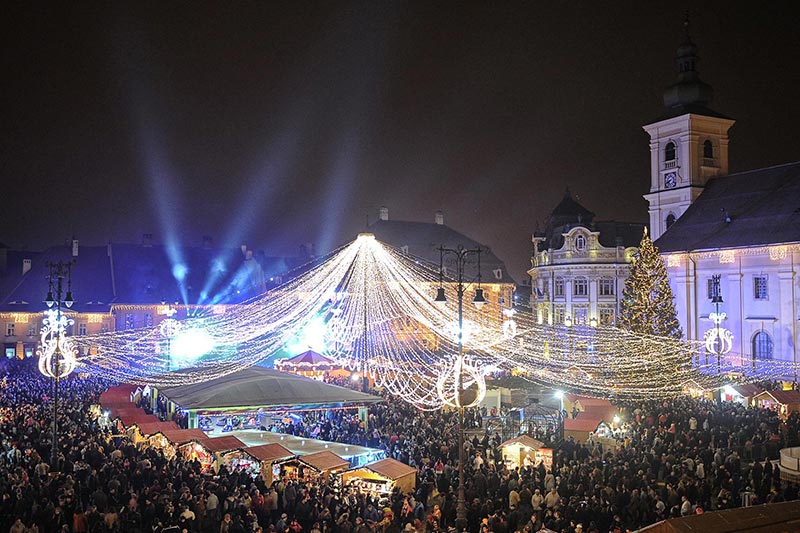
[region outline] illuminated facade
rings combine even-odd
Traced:
[[[529,274],[531,278],[531,308],[537,321],[542,324],[587,326],[600,324],[607,325],[614,324],[630,263],[643,232],[644,224],[613,222],[594,222],[594,214],[577,202],[568,189],[563,199],[551,213],[544,231],[534,233],[532,240],[534,249]]]
[[[664,97],[666,116],[644,128],[651,136],[651,189],[645,197],[649,201],[651,229],[655,244],[666,261],[680,323],[687,338],[701,341],[715,339],[730,350],[725,356],[734,364],[756,365],[761,358],[797,362],[800,279],[797,274],[800,257],[800,162],[728,175],[728,131],[734,121],[710,109],[711,88],[700,80],[696,70],[697,50],[687,36],[677,51],[678,81],[666,90]],[[715,301],[714,278],[718,274],[720,294]]]
[[[378,240],[426,263],[438,271],[440,259],[439,246],[454,249],[459,246],[472,249],[480,247],[483,251],[480,260],[480,285],[487,301],[480,314],[502,321],[514,305],[515,282],[509,274],[503,261],[493,254],[490,248],[456,231],[444,224],[444,215],[440,211],[435,213],[433,223],[407,221],[389,220],[388,208],[381,206],[379,219],[369,226],[369,230]],[[409,318],[398,319],[393,330],[398,340],[413,339],[418,343],[421,339],[429,349],[436,350],[439,342],[438,337],[431,331]],[[464,278],[468,285],[465,297],[465,305],[470,305],[478,280],[478,264],[476,255],[465,264]],[[456,275],[456,267],[454,259],[449,255],[445,255],[442,266],[445,274],[445,284],[451,283],[447,279]],[[432,302],[435,296],[438,285],[432,283],[424,294],[429,294]]]
[[[277,276],[302,263],[304,258],[271,258],[245,249],[213,249],[207,240],[202,247],[187,247],[171,250],[164,246],[153,244],[151,236],[145,235],[142,244],[109,244],[105,246],[80,246],[77,240],[68,245],[53,247],[43,252],[14,251],[0,246],[0,331],[3,335],[3,357],[24,359],[36,355],[46,307],[43,300],[47,292],[46,262],[75,259],[72,275],[73,291],[80,297],[70,309],[62,309],[62,314],[73,322],[67,329],[67,335],[72,336],[157,326],[170,317],[179,320],[191,316],[218,315],[224,313],[227,307],[264,292]]]

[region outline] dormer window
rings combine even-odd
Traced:
[[[578,234],[575,238],[575,247],[576,251],[584,251],[586,247],[586,239],[584,235],[582,234]]]
[[[674,142],[670,141],[667,144],[664,150],[664,157],[665,161],[674,161],[676,158],[676,146]]]

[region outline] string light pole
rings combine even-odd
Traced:
[[[479,310],[486,302],[480,283],[480,257],[482,252],[482,248],[466,249],[460,245],[456,248],[439,247],[440,254],[439,285],[435,299],[436,303],[443,304],[447,302],[443,284],[444,278],[444,255],[452,255],[455,259],[458,320],[458,350],[453,375],[454,381],[452,402],[457,409],[458,472],[458,487],[456,507],[456,525],[459,530],[465,530],[467,523],[467,513],[465,501],[465,487],[464,472],[465,468],[464,445],[464,409],[478,404],[482,398],[481,394],[471,398],[469,394],[471,390],[464,387],[464,375],[465,361],[463,345],[463,303],[466,287],[464,277],[464,268],[469,257],[474,255],[478,258],[477,285],[473,302]]]
[[[38,365],[41,373],[53,379],[53,406],[51,455],[50,462],[52,471],[56,471],[58,467],[58,421],[59,385],[60,379],[67,377],[75,368],[77,351],[67,336],[67,328],[73,324],[73,320],[65,316],[62,312],[62,304],[69,308],[73,305],[74,301],[71,289],[71,269],[74,261],[47,262],[49,268],[48,291],[45,302],[48,308],[45,312],[41,334],[41,342],[37,352],[39,358]],[[66,295],[63,291],[65,278],[67,282]]]

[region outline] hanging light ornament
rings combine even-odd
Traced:
[[[60,310],[51,308],[44,312],[43,326],[41,332],[40,344],[37,350],[39,372],[50,378],[64,378],[73,372],[76,366],[78,351],[66,334],[67,328],[73,324],[73,320],[60,312]]]

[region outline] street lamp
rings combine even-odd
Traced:
[[[51,470],[56,471],[58,467],[58,428],[57,424],[59,393],[59,381],[70,374],[76,366],[76,360],[77,350],[67,336],[67,328],[73,324],[73,320],[63,315],[61,308],[62,304],[69,308],[73,305],[74,300],[71,288],[71,269],[73,262],[59,261],[55,263],[49,261],[48,291],[45,302],[48,308],[45,312],[40,345],[37,350],[39,371],[44,375],[53,379],[53,407],[51,457]],[[67,290],[65,295],[62,286],[65,278],[67,282]]]
[[[457,409],[458,465],[458,488],[456,510],[456,524],[459,530],[465,529],[467,525],[467,512],[465,502],[465,487],[464,472],[465,468],[464,445],[464,408],[476,405],[480,402],[485,394],[485,384],[481,385],[480,380],[481,376],[472,369],[468,369],[468,373],[478,382],[478,394],[471,398],[468,394],[470,389],[464,388],[464,379],[465,362],[463,346],[463,303],[466,287],[464,277],[464,268],[469,257],[476,254],[478,260],[477,285],[472,303],[480,310],[487,301],[480,286],[480,257],[482,252],[482,248],[467,249],[459,245],[456,249],[439,246],[440,254],[439,285],[435,299],[436,303],[443,304],[447,302],[443,282],[444,272],[443,263],[445,255],[452,255],[456,262],[456,279],[458,319],[458,352],[453,375],[453,393],[452,403]],[[449,398],[443,398],[449,404]],[[440,377],[440,384],[444,381]]]
[[[718,274],[711,277],[712,285],[712,297],[711,301],[715,307],[715,315],[714,320],[716,323],[716,341],[714,346],[717,357],[717,367],[718,375],[721,371],[722,337],[720,332],[721,324],[720,306],[723,302],[723,299],[721,295],[720,283],[721,275]]]

